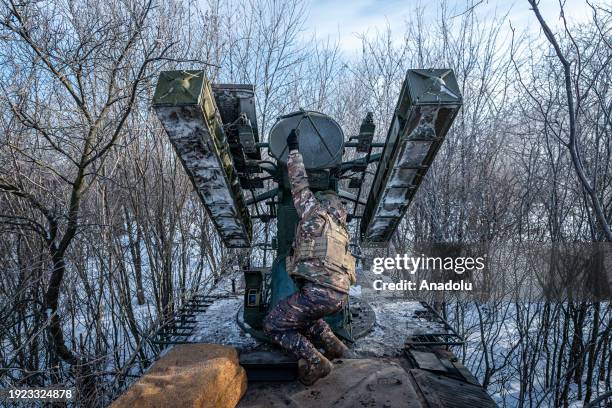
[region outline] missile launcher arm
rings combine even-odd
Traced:
[[[360,227],[362,240],[366,245],[377,246],[385,246],[391,238],[410,204],[462,104],[462,99],[453,70],[429,69],[427,70],[409,70],[402,87],[397,105],[387,135],[385,144],[362,217]]]
[[[251,243],[252,227],[250,216],[240,184],[239,177],[212,90],[202,71],[165,71],[161,73],[153,99],[153,107],[192,182],[194,187],[211,218],[226,247],[249,247]]]

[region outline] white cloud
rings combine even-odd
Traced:
[[[440,4],[439,0],[425,2],[394,0],[385,1],[375,0],[357,0],[353,1],[333,0],[306,0],[306,6],[308,13],[305,25],[304,39],[309,41],[314,33],[320,39],[331,38],[340,40],[340,46],[343,51],[351,53],[359,50],[360,44],[357,34],[385,30],[388,23],[399,42],[405,30],[405,23],[410,14],[419,3],[425,7],[424,20],[436,20]],[[520,31],[525,30],[536,32],[540,29],[534,14],[526,0],[518,0],[513,4],[506,1],[485,0],[475,8],[480,15],[504,14],[509,10],[508,18],[514,27]],[[572,22],[588,21],[591,16],[591,10],[585,0],[566,0],[565,13],[568,20]],[[559,8],[558,0],[540,0],[540,6],[541,12],[549,24],[554,27],[560,27]],[[457,1],[451,4],[457,15],[468,8],[468,2]]]

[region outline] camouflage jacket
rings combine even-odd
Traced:
[[[320,236],[323,232],[326,221],[323,215],[330,215],[346,227],[347,211],[339,200],[327,207],[323,206],[310,190],[302,156],[298,150],[291,150],[288,155],[288,171],[294,205],[300,219],[296,231],[296,237],[295,242],[302,238]],[[294,265],[289,257],[288,270],[290,274],[342,292],[348,293],[351,282],[349,275],[325,267],[321,261],[314,259],[302,262]]]

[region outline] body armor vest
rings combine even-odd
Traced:
[[[296,236],[293,246],[293,255],[288,259],[290,267],[288,269],[290,274],[295,274],[295,269],[301,262],[312,261],[319,263],[328,271],[332,273],[339,273],[348,275],[351,284],[356,283],[355,266],[355,259],[349,248],[349,234],[347,228],[342,224],[334,219],[330,214],[317,214],[326,220],[320,235],[304,237],[300,234],[300,229],[301,221],[298,225]]]

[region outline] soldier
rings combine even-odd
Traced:
[[[348,347],[336,337],[323,317],[334,314],[343,308],[346,301],[350,285],[355,282],[355,260],[349,250],[349,237],[346,225],[347,212],[335,191],[327,190],[315,194],[310,190],[302,156],[298,149],[297,132],[293,129],[287,139],[287,144],[289,151],[287,164],[293,199],[300,220],[297,227],[293,247],[293,255],[287,258],[287,270],[298,286],[298,292],[280,301],[264,320],[264,331],[275,342],[301,360],[299,367],[299,380],[309,386],[329,373],[333,367],[329,360],[349,355]],[[324,356],[314,347],[309,339],[318,340],[323,344],[326,351]]]

